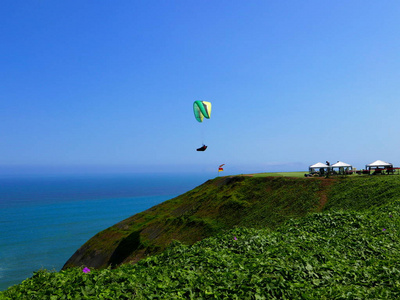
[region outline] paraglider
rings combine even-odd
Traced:
[[[196,150],[198,151],[205,151],[207,148],[207,146],[203,144],[204,145]]]
[[[204,118],[210,119],[211,113],[211,103],[209,102],[196,100],[193,104],[194,115],[197,121],[201,123],[203,122]],[[207,148],[207,146],[203,144],[204,145],[196,150],[198,151],[205,151]]]

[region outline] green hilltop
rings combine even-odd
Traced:
[[[114,267],[122,263],[135,262],[150,255],[161,253],[174,239],[189,245],[235,226],[255,228],[275,228],[288,219],[301,217],[310,212],[315,212],[321,209],[329,186],[333,180],[283,177],[265,177],[231,176],[217,178],[210,180],[190,191],[173,199],[166,201],[143,212],[135,215],[99,233],[82,246],[67,262],[63,268],[85,265],[97,268]]]
[[[397,266],[400,256],[400,176],[351,176],[347,178],[314,178],[274,177],[260,176],[235,176],[215,178],[184,194],[125,220],[99,233],[82,246],[66,264],[65,270],[58,272],[38,271],[32,277],[0,294],[0,299],[196,299],[393,299],[400,298],[400,270]],[[83,265],[93,270],[86,274],[82,272]]]

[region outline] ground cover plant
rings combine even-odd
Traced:
[[[379,206],[389,202],[395,199],[400,199],[400,176],[392,175],[380,175],[374,176],[370,175],[364,176],[353,175],[345,178],[339,178],[336,180],[334,185],[332,185],[328,195],[329,200],[324,207],[324,211],[343,210],[354,210],[358,211],[368,209],[375,206]]]
[[[135,262],[149,255],[161,253],[172,240],[179,240],[186,244],[193,244],[198,241],[211,236],[235,226],[257,228],[274,228],[279,226],[285,221],[291,218],[303,217],[308,213],[319,209],[321,196],[327,189],[324,184],[325,180],[304,178],[274,177],[226,176],[210,180],[190,191],[177,197],[162,203],[118,223],[97,234],[85,243],[66,263],[63,269],[84,265],[100,268],[104,268],[110,265],[116,267],[122,263]]]
[[[236,228],[228,230],[190,246],[175,242],[162,254],[145,259],[134,265],[125,264],[116,269],[90,270],[83,268],[72,268],[60,272],[38,271],[32,277],[0,294],[0,299],[396,299],[400,298],[400,201],[394,200],[382,205],[359,211],[330,211],[311,214],[304,218],[290,220],[275,230],[267,229]]]
[[[302,178],[306,177],[303,175],[308,174],[308,171],[302,171],[300,172],[276,172],[260,173],[256,173],[251,175],[254,177],[295,177]]]

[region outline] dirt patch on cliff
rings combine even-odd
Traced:
[[[324,178],[325,179],[320,179],[321,181],[321,189],[318,193],[320,198],[319,203],[317,210],[319,212],[321,212],[323,209],[328,200],[328,195],[331,186],[335,181],[334,179]]]

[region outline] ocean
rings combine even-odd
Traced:
[[[24,176],[0,177],[0,292],[13,285],[20,283],[41,268],[58,271],[80,246],[97,233],[135,214],[143,211],[166,200],[171,199],[192,189],[213,177],[209,174],[123,174],[118,175],[94,175]]]

